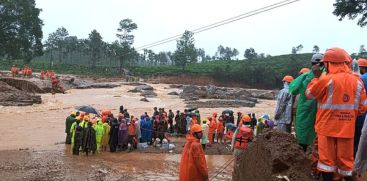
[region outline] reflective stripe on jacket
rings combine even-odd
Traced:
[[[345,64],[340,64],[330,63],[328,69],[329,73],[319,78],[314,78],[307,87],[306,94],[307,98],[313,98],[317,100],[318,104],[318,109],[317,111],[315,128],[317,133],[326,136],[345,138],[353,138],[354,136],[355,123],[358,113],[361,114],[365,112],[367,103],[365,89],[360,79],[353,75],[349,69]]]

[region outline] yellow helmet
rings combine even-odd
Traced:
[[[77,115],[76,120],[80,121],[80,116],[78,116]]]
[[[75,116],[76,114],[75,110],[74,112],[73,110],[71,113],[72,116]]]
[[[84,116],[84,121],[89,121],[90,117],[89,119],[89,116]]]

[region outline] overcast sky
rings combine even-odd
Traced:
[[[138,26],[138,30],[134,31],[135,39],[134,47],[138,47],[191,30],[266,6],[281,1],[278,0],[161,0],[36,0],[37,7],[43,9],[40,16],[44,23],[43,30],[45,39],[59,27],[64,26],[70,34],[82,38],[87,38],[90,32],[95,28],[102,36],[104,41],[111,42],[117,39],[115,35],[120,20],[130,17]],[[314,45],[318,45],[321,51],[336,46],[344,48],[350,53],[358,52],[360,44],[366,44],[366,28],[357,27],[356,20],[347,19],[340,21],[332,13],[334,0],[302,0],[295,3],[264,13],[247,18],[207,31],[194,35],[196,48],[204,48],[207,54],[213,55],[219,45],[237,48],[240,52],[239,58],[243,58],[243,53],[246,48],[252,47],[259,53],[264,53],[274,55],[289,54],[292,47],[301,44],[305,47],[302,52],[311,52]],[[161,51],[174,51],[176,47],[176,41],[150,48],[157,53]]]

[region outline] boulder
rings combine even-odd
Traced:
[[[145,90],[147,91],[143,91],[140,95],[144,97],[155,97],[158,95],[152,90]]]
[[[168,95],[178,95],[180,94],[175,91],[172,92],[168,93]]]
[[[152,86],[148,85],[139,85],[141,86],[136,86],[134,89],[138,91],[149,90],[154,90]]]
[[[145,98],[140,99],[140,101],[145,102],[149,102],[149,100],[148,99],[144,97]]]

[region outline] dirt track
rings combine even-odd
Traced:
[[[156,106],[174,110],[183,110],[185,106],[184,102],[176,96],[166,95],[176,89],[168,89],[169,85],[161,84],[154,84],[155,92],[159,95],[155,98],[148,98],[150,102],[143,102],[139,101],[142,97],[138,94],[127,92],[135,87],[126,85],[110,89],[85,89],[81,90],[71,89],[65,94],[42,94],[42,104],[23,107],[1,107],[0,112],[0,130],[2,134],[0,141],[5,144],[0,144],[0,174],[4,180],[125,180],[177,180],[180,154],[129,153],[105,153],[90,157],[82,156],[76,157],[71,155],[69,148],[63,144],[65,136],[64,130],[65,118],[75,106],[86,105],[91,105],[99,109],[111,109],[116,115],[118,107],[122,104],[129,109],[129,113],[137,116],[145,112],[152,113],[152,107]],[[262,101],[254,108],[240,108],[232,109],[236,112],[240,111],[245,113],[254,112],[258,115],[265,113],[272,113],[275,101]],[[224,162],[232,158],[232,155],[214,155],[206,157],[210,176],[214,175]],[[218,176],[220,180],[230,180],[233,166],[229,166],[223,173]],[[200,109],[201,115],[206,117],[214,111],[221,112],[221,108],[213,109]]]

